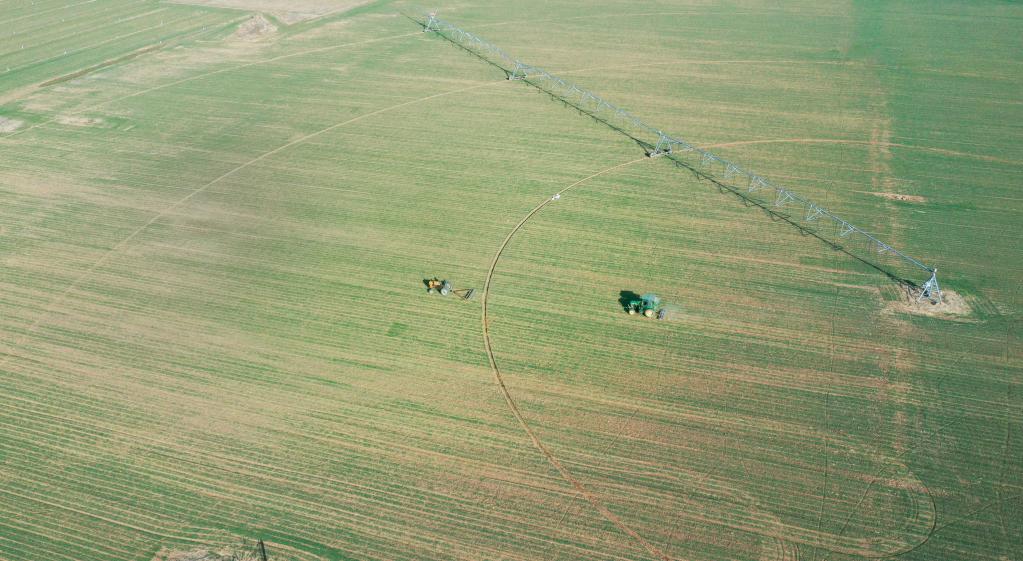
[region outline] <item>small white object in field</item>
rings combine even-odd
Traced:
[[[552,197],[552,200],[556,201],[560,199],[561,195],[560,193],[556,194]]]

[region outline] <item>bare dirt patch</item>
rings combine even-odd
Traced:
[[[890,302],[887,307],[889,311],[948,318],[965,318],[971,314],[972,309],[964,297],[949,289],[942,289],[942,302],[936,304],[925,298],[917,303],[918,295],[914,294],[910,290],[901,291],[901,297],[897,300]]]
[[[24,172],[4,173],[3,180],[6,187],[16,194],[30,196],[36,198],[65,198],[73,195],[91,192],[92,189],[85,187],[80,183],[69,177],[55,174],[38,175]]]
[[[0,133],[8,133],[13,132],[20,128],[24,124],[21,120],[3,117],[0,117]]]
[[[55,122],[64,125],[77,126],[81,127],[101,125],[104,121],[100,118],[92,118],[70,115],[62,115],[55,118]]]
[[[154,557],[152,561],[259,561],[259,556],[254,547],[243,548],[237,547],[229,547],[220,549],[200,548],[189,550],[171,550],[163,547]]]
[[[192,546],[180,549],[175,549],[171,547],[162,547],[150,561],[257,561],[261,559],[257,542],[249,539],[242,539],[228,545]],[[277,561],[320,561],[319,556],[280,544],[270,542],[266,542],[267,558]]]
[[[277,27],[261,14],[257,14],[240,25],[234,35],[237,39],[252,41],[265,39],[273,35],[277,32]]]
[[[325,15],[347,11],[353,8],[369,3],[368,0],[172,0],[174,3],[235,9],[268,13],[281,22],[287,25],[321,17]]]
[[[871,192],[870,194],[890,200],[909,202],[920,203],[927,202],[924,197],[916,195],[910,195],[888,192]]]

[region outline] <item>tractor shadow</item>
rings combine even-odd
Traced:
[[[619,293],[620,295],[618,301],[622,309],[627,311],[631,302],[641,299],[640,295],[630,290],[623,290]]]
[[[867,259],[855,253],[850,249],[820,232],[801,223],[798,218],[776,209],[765,202],[752,197],[739,188],[729,184],[723,180],[674,154],[667,154],[666,159],[672,162],[676,168],[687,170],[699,181],[706,181],[715,186],[720,193],[733,195],[743,204],[747,207],[761,210],[773,221],[783,223],[796,229],[800,234],[816,239],[832,250],[839,252],[856,261],[884,275],[890,280],[911,290],[919,290],[919,285],[912,280],[899,275],[893,269],[873,260]]]

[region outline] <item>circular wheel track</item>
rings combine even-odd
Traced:
[[[543,442],[525,419],[517,403],[509,391],[496,360],[489,331],[488,318],[488,304],[492,280],[501,256],[511,240],[529,220],[555,199],[548,198],[533,209],[512,229],[499,247],[493,258],[486,277],[481,299],[482,305],[482,332],[486,351],[493,375],[510,410],[523,430],[535,446],[566,481],[606,519],[642,545],[650,554],[660,559],[671,560],[668,556],[656,546],[649,542],[612,512],[596,494],[588,489],[567,469],[557,457]],[[558,196],[594,178],[643,161],[649,161],[648,157],[641,157],[605,169],[579,180],[556,193]]]

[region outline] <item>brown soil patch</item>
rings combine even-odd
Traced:
[[[23,125],[23,121],[4,117],[0,117],[0,133],[8,133],[13,132],[19,128]]]
[[[869,194],[891,200],[920,203],[927,202],[924,197],[916,195],[910,195],[887,192],[872,192]]]
[[[91,118],[69,115],[63,115],[56,117],[55,122],[65,125],[76,126],[93,126],[103,124],[103,119],[99,118]]]
[[[189,550],[174,550],[166,548],[161,548],[151,561],[259,561],[259,555],[254,544],[246,546],[235,546],[216,548],[206,548],[202,547]]]
[[[930,494],[930,489],[920,481],[916,480],[902,479],[888,478],[881,480],[881,483],[891,489],[900,489],[910,491],[921,494]]]
[[[170,0],[174,3],[234,9],[267,13],[287,25],[316,18],[335,13],[343,12],[368,3],[368,0]]]
[[[257,14],[241,24],[236,31],[234,36],[239,39],[250,41],[266,39],[277,32],[277,27],[273,24],[261,14]]]
[[[902,292],[902,297],[898,300],[889,303],[887,307],[889,311],[936,317],[955,318],[963,318],[970,315],[972,311],[971,307],[964,297],[949,289],[942,289],[942,303],[934,304],[926,298],[917,303],[917,295],[907,290]]]
[[[25,173],[4,173],[2,179],[6,187],[16,194],[30,196],[36,198],[49,198],[58,197],[63,199],[76,194],[89,193],[95,191],[71,179],[58,175],[36,175]]]
[[[0,93],[0,105],[6,104],[20,99],[34,91],[37,87],[33,85],[13,89]]]

